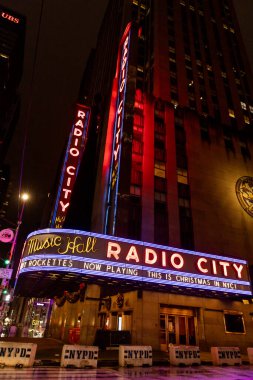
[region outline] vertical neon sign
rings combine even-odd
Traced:
[[[72,192],[79,168],[85,146],[89,124],[90,112],[89,108],[79,104],[76,107],[75,119],[69,138],[66,152],[62,169],[56,200],[50,224],[50,227],[61,228],[65,220],[70,203]]]
[[[121,40],[119,47],[118,56],[116,75],[116,79],[118,76],[117,89],[117,96],[116,109],[114,121],[113,141],[111,161],[108,195],[107,200],[108,200],[108,204],[112,205],[113,219],[112,229],[111,233],[114,234],[115,230],[115,223],[117,208],[117,196],[119,180],[119,175],[121,152],[121,144],[123,128],[125,97],[127,80],[128,64],[129,54],[131,23],[129,23],[126,28]],[[108,229],[109,215],[109,208],[106,215],[106,229]]]

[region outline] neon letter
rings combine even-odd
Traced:
[[[224,276],[228,277],[226,276],[228,276],[227,270],[227,267],[231,266],[230,265],[228,262],[220,261],[219,260],[219,264],[223,267],[223,272]]]
[[[202,263],[205,262],[203,263],[207,263],[207,260],[204,258],[200,258],[199,260],[198,258],[197,265],[197,266],[200,272],[201,271],[203,273],[207,273],[208,271],[208,269],[202,267]]]
[[[150,264],[154,264],[157,260],[157,255],[155,251],[149,248],[146,248],[145,251],[145,263]],[[151,253],[151,258],[150,256]]]
[[[71,148],[70,150],[70,154],[75,157],[79,155],[79,150],[76,148]]]
[[[79,110],[77,115],[78,119],[79,117],[83,119],[85,118],[86,113],[83,111]]]
[[[233,266],[237,272],[238,279],[239,278],[243,277],[242,276],[241,271],[242,273],[243,265],[242,264],[238,266],[236,265],[238,264],[233,263]]]
[[[139,262],[139,258],[137,253],[136,248],[135,246],[131,246],[126,257],[126,258],[127,261],[132,260],[136,260],[134,261]]]
[[[171,263],[174,268],[178,269],[182,268],[184,264],[184,260],[182,256],[180,254],[174,253],[171,257]],[[179,261],[179,264],[176,264],[175,261],[177,259],[179,259],[180,263]]]
[[[66,209],[69,205],[69,203],[64,204],[61,200],[60,203],[60,204],[62,208],[62,212],[65,212]]]
[[[68,166],[66,170],[66,172],[70,175],[75,175],[75,169],[77,169],[73,166]]]
[[[108,242],[107,257],[110,258],[113,256],[117,261],[119,258],[119,254],[121,250],[121,248],[119,244],[114,242]]]

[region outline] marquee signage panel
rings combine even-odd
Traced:
[[[252,296],[248,270],[247,261],[241,259],[191,251],[148,243],[81,231],[61,229],[45,229],[30,234],[24,246],[19,274],[40,271],[70,272],[93,276],[114,278],[120,280],[132,280],[144,283],[150,283],[167,286],[174,286],[209,291],[221,292],[236,295]]]
[[[124,119],[125,99],[127,83],[128,66],[131,30],[131,23],[128,23],[125,29],[120,42],[118,50],[116,73],[114,80],[115,86],[112,97],[114,100],[114,92],[116,95],[116,105],[113,99],[113,106],[111,103],[110,111],[113,115],[112,124],[113,122],[112,131],[112,141],[109,176],[108,194],[107,195],[108,204],[113,204],[112,210],[113,214],[113,232],[115,227],[115,218],[117,210],[117,195],[119,183],[120,162],[121,158],[122,139],[124,123]],[[109,210],[107,210],[106,224],[107,226],[109,215]],[[110,130],[109,125],[108,128]]]
[[[74,185],[78,172],[85,146],[88,131],[90,114],[90,108],[83,105],[77,104],[76,106],[75,119],[69,138],[63,165],[55,204],[51,220],[51,227],[61,228],[63,224],[67,214]]]

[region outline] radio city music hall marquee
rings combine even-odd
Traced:
[[[65,219],[70,203],[71,196],[77,174],[85,147],[89,123],[90,113],[90,109],[77,103],[76,109],[75,120],[70,134],[67,148],[61,173],[60,181],[55,204],[51,220],[51,227],[61,228]]]
[[[249,278],[247,262],[241,259],[191,251],[114,237],[105,235],[73,230],[61,229],[46,229],[31,233],[25,243],[19,271],[19,276],[37,271],[66,272],[93,276],[99,278],[112,278],[120,280],[130,280],[148,284],[149,283],[166,286],[170,286],[200,290],[222,292],[235,296],[252,296],[251,286]]]

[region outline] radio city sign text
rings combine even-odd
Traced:
[[[73,272],[101,277],[114,277],[120,280],[130,280],[163,285],[192,288],[218,292],[226,292],[241,295],[252,295],[251,290],[247,262],[244,260],[162,246],[148,243],[95,234],[82,231],[64,230],[47,229],[30,234],[25,244],[19,273],[27,273],[44,270]]]
[[[130,29],[130,25],[129,23],[123,36],[123,40],[121,42],[121,49],[122,47],[120,65],[118,76],[119,76],[117,105],[115,117],[114,128],[114,145],[112,161],[112,172],[111,185],[113,189],[118,178],[119,165],[121,142],[121,138],[123,125],[124,111],[125,94],[127,79],[127,72],[129,51]]]
[[[50,225],[60,229],[65,219],[68,208],[69,208],[71,196],[77,173],[83,153],[85,148],[85,144],[87,136],[89,119],[90,113],[90,109],[82,105],[78,104],[76,110],[75,120],[73,125],[68,144],[62,170],[58,191],[51,223]]]

